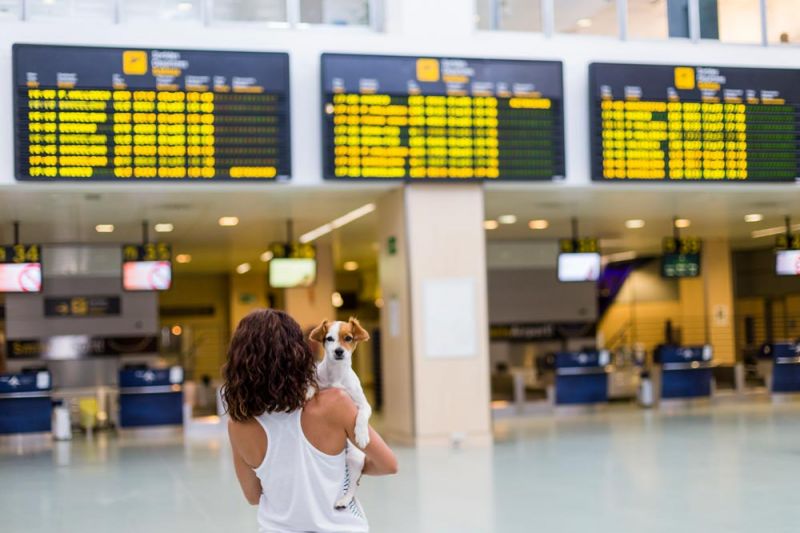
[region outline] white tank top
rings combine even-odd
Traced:
[[[258,508],[259,533],[290,533],[303,532],[326,533],[362,533],[370,530],[360,503],[355,498],[348,509],[338,511],[334,509],[334,504],[343,494],[351,481],[347,471],[345,450],[337,455],[329,455],[315,448],[307,439],[301,428],[301,408],[290,413],[264,414],[256,418],[265,430],[267,437],[267,453],[261,465],[254,470],[260,480],[263,491]]]

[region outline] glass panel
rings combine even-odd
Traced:
[[[123,13],[125,20],[139,20],[143,19],[173,21],[200,21],[202,8],[202,0],[124,0]]]
[[[475,23],[476,27],[481,30],[492,30],[492,22],[491,11],[493,4],[493,0],[477,0],[476,2]]]
[[[724,42],[749,43],[761,43],[761,21],[759,0],[700,0],[700,14],[701,38],[717,39]]]
[[[213,19],[219,21],[256,22],[287,22],[287,17],[286,0],[214,0],[213,5]]]
[[[0,21],[10,21],[19,20],[21,12],[21,0],[0,0]]]
[[[110,0],[28,0],[27,7],[27,14],[30,19],[65,18],[69,17],[84,18],[105,18],[109,20],[113,18],[113,2]]]
[[[300,0],[300,19],[302,23],[340,25],[369,25],[369,0]]]
[[[631,38],[636,39],[665,39],[669,37],[668,6],[667,0],[628,0],[628,33]]]
[[[800,44],[800,17],[798,17],[798,4],[797,0],[767,0],[767,24],[768,42],[773,43],[783,44],[790,43]]]
[[[555,29],[559,32],[565,33],[619,36],[618,20],[616,9],[616,2],[612,0],[556,0],[555,5]]]
[[[538,32],[542,31],[541,12],[541,0],[498,0],[500,4],[499,9],[499,29],[513,31],[531,31]]]

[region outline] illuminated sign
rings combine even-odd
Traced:
[[[18,180],[136,181],[141,180],[208,180],[265,181],[289,178],[291,172],[289,122],[289,65],[288,54],[26,45],[13,45],[15,111],[16,175]]]
[[[595,238],[580,238],[576,239],[561,239],[559,242],[559,248],[561,253],[599,253],[599,241]]]
[[[563,179],[565,173],[563,111],[562,64],[556,61],[540,61],[322,54],[323,118],[323,172],[326,179],[356,180],[363,179],[448,180],[473,179],[518,181]]]
[[[42,278],[41,249],[39,245],[16,244],[9,246],[0,246],[0,293],[38,293],[42,291]]]
[[[603,181],[644,180],[686,181],[791,182],[800,179],[800,110],[800,70],[594,63],[590,65],[592,178]]]
[[[123,287],[125,291],[161,291],[170,289],[172,282],[171,247],[165,243],[150,243],[141,245],[124,245],[122,249],[123,257],[122,269]]]

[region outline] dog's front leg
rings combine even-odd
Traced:
[[[362,449],[366,448],[370,441],[369,432],[369,422],[372,412],[371,407],[364,397],[362,402],[357,402],[358,411],[354,431],[356,443],[357,446]]]

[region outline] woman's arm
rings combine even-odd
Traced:
[[[363,474],[372,475],[389,475],[398,473],[398,461],[391,449],[374,429],[369,427],[370,442],[363,450],[366,456]],[[351,443],[355,442],[354,428],[358,410],[355,404],[346,392],[342,391],[336,402],[337,420],[346,433],[347,437]]]
[[[240,449],[240,443],[247,442],[249,438],[252,442],[252,438],[249,434],[252,430],[244,425],[230,420],[228,426],[228,431],[232,449],[233,460],[236,474],[243,493],[249,504],[258,506],[262,492],[261,484],[251,465],[247,463]],[[263,429],[261,433],[263,436]]]

